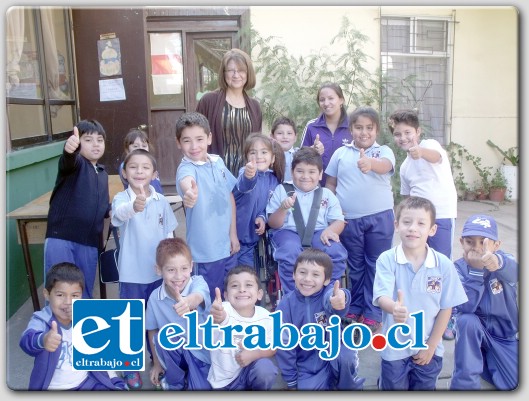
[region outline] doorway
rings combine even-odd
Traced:
[[[175,123],[179,116],[186,112],[195,110],[201,95],[217,88],[218,72],[223,55],[228,50],[240,46],[241,15],[227,19],[223,16],[216,19],[196,17],[165,18],[161,20],[147,18],[146,46],[147,74],[147,87],[149,94],[149,134],[155,148],[160,179],[166,192],[176,192],[175,183],[176,170],[182,157],[181,151],[177,149],[175,135]]]

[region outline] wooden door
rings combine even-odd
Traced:
[[[176,170],[183,155],[176,145],[175,123],[183,113],[195,110],[199,99],[206,92],[217,88],[217,75],[223,55],[227,50],[239,46],[240,17],[227,19],[219,15],[218,20],[193,16],[181,16],[172,18],[164,15],[164,17],[147,19],[147,82],[150,104],[150,138],[155,144],[159,174],[165,192],[176,192],[175,184]]]

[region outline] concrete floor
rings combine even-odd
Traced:
[[[469,202],[465,201],[458,204],[458,218],[456,222],[456,235],[454,241],[454,259],[461,257],[461,247],[459,243],[459,238],[464,222],[468,216],[477,213],[491,214],[497,221],[503,251],[514,254],[518,261],[518,224],[519,214],[517,202],[511,202],[500,204],[485,201],[479,202]],[[33,359],[22,351],[18,344],[21,334],[25,328],[33,311],[30,297],[26,302],[7,322],[7,332],[6,385],[13,390],[23,390],[27,388],[30,373],[33,366]],[[360,363],[359,368],[360,377],[366,377],[365,390],[376,390],[376,383],[380,370],[380,358],[377,351],[368,348],[359,352]],[[445,351],[443,362],[443,368],[437,384],[437,390],[448,390],[453,366],[453,355],[454,341],[444,341]],[[179,225],[176,231],[177,235],[185,238],[185,220],[182,210],[176,212]],[[118,293],[117,284],[109,284],[107,288],[107,298],[117,298]],[[142,375],[145,390],[154,389],[148,378],[149,363]],[[285,384],[279,376],[274,390],[286,389]],[[482,381],[482,390],[488,390],[495,389],[490,384]],[[42,285],[39,289],[41,306],[43,304]],[[97,285],[95,292],[99,297],[99,289]]]

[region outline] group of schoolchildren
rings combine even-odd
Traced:
[[[518,384],[518,352],[517,261],[501,250],[497,224],[490,215],[474,215],[466,221],[460,238],[464,257],[452,263],[451,248],[458,205],[446,151],[434,139],[421,140],[418,116],[413,110],[400,110],[391,115],[388,125],[397,145],[408,153],[400,169],[403,200],[395,209],[390,180],[395,170],[395,157],[390,147],[375,142],[381,125],[376,110],[362,106],[347,116],[338,84],[325,84],[318,93],[319,105],[340,110],[335,121],[321,117],[308,123],[298,150],[295,123],[283,116],[273,124],[271,135],[251,134],[244,145],[245,164],[236,178],[226,167],[221,157],[206,152],[213,139],[207,118],[197,112],[185,113],[176,122],[176,144],[184,154],[176,173],[176,187],[186,209],[186,240],[174,237],[177,221],[167,199],[163,195],[147,134],[141,128],[131,130],[125,140],[126,156],[119,170],[125,189],[109,201],[106,170],[97,163],[105,149],[105,130],[96,120],[80,121],[65,144],[51,201],[45,247],[45,295],[47,305],[33,316],[19,344],[35,361],[29,389],[121,390],[142,388],[139,371],[118,376],[113,372],[84,372],[72,370],[71,346],[72,299],[92,297],[99,242],[105,216],[119,229],[119,297],[146,300],[146,332],[152,362],[150,381],[167,390],[271,390],[279,372],[290,390],[361,390],[365,379],[358,377],[358,351],[342,346],[335,360],[323,360],[316,349],[245,349],[240,335],[237,349],[166,350],[158,343],[158,330],[170,322],[187,326],[186,312],[197,311],[200,324],[211,315],[216,325],[261,326],[268,337],[272,336],[272,318],[261,304],[264,294],[253,257],[259,240],[267,230],[284,295],[275,310],[281,311],[282,321],[300,328],[311,323],[327,326],[331,315],[338,315],[344,324],[366,325],[372,334],[387,334],[395,324],[406,323],[411,330],[394,332],[400,343],[426,343],[425,349],[385,347],[381,352],[380,390],[434,390],[442,367],[443,335],[451,319],[456,321],[455,362],[451,385],[452,390],[479,390],[481,377],[503,390],[514,390]],[[410,315],[423,310],[422,327],[416,327]],[[393,232],[397,232],[401,243],[392,247]],[[347,273],[347,288],[341,288],[342,279]]]

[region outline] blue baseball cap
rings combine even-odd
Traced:
[[[471,215],[466,221],[464,225],[462,233],[462,237],[475,236],[480,236],[491,239],[497,242],[498,236],[497,224],[493,217],[488,215]]]

